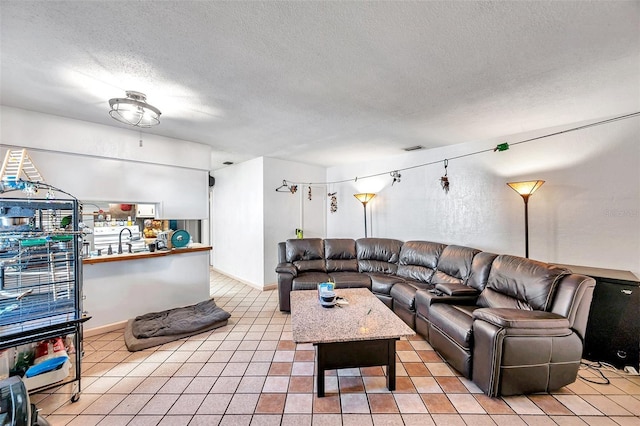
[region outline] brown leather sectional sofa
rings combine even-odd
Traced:
[[[290,311],[290,291],[316,288],[318,282],[333,281],[337,288],[362,287],[368,288],[403,320],[425,338],[451,366],[473,381],[489,396],[509,395],[552,391],[575,381],[580,363],[586,326],[595,283],[593,279],[549,264],[509,255],[498,255],[467,247],[422,241],[403,242],[395,239],[366,238],[362,239],[295,239],[279,243],[279,263],[277,267],[280,307],[282,311]]]

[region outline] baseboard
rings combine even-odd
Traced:
[[[221,274],[231,278],[244,284],[260,291],[264,291],[277,289],[277,283],[268,284],[262,287],[254,283],[249,282],[226,272],[218,269],[214,267],[209,267],[214,271]]]
[[[122,330],[126,327],[127,320],[122,321],[98,327],[83,330],[83,337],[90,337],[110,332]]]

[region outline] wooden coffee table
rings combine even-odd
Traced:
[[[325,370],[374,366],[386,366],[387,387],[391,391],[395,390],[396,375],[395,350],[395,343],[400,337],[415,335],[414,331],[399,318],[369,290],[364,288],[336,289],[336,295],[347,300],[350,304],[326,308],[322,307],[318,300],[317,290],[295,291],[290,292],[293,339],[296,343],[313,343],[317,348],[317,396],[323,398],[325,388],[324,378]]]

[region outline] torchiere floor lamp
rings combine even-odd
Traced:
[[[534,181],[512,182],[506,184],[509,186],[523,197],[524,202],[525,206],[525,257],[529,258],[528,224],[528,200],[531,195],[546,182],[542,180],[536,180]]]
[[[364,212],[365,237],[366,239],[367,235],[367,218],[366,209],[367,203],[373,199],[376,195],[375,193],[357,193],[359,194],[354,194],[354,198],[355,197],[363,204]]]

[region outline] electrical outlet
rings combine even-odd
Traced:
[[[624,366],[624,370],[627,374],[634,375],[639,375],[638,371],[632,366],[626,366],[625,368]]]

